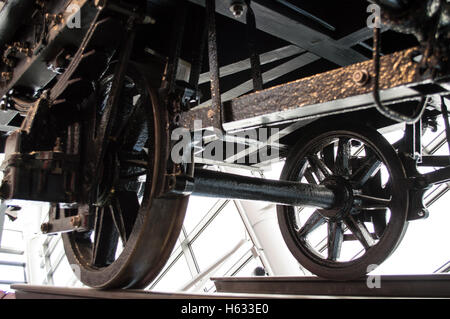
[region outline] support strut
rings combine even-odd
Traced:
[[[270,180],[200,169],[195,169],[194,179],[193,195],[209,197],[234,199],[243,200],[252,200],[270,202],[283,205],[300,206],[309,206],[327,209],[334,208],[339,205],[337,190],[331,189],[323,185],[314,185],[288,181]]]

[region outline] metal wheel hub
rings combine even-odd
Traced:
[[[325,178],[320,184],[325,186],[330,189],[334,190],[337,197],[337,206],[331,209],[320,209],[317,211],[320,215],[329,220],[338,221],[342,221],[345,217],[349,215],[352,210],[354,201],[353,194],[353,188],[351,184],[345,177],[332,175]]]

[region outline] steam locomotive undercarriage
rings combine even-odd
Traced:
[[[79,265],[81,282],[96,288],[141,288],[155,278],[169,257],[181,229],[190,195],[276,202],[279,225],[287,245],[300,264],[321,277],[344,281],[366,275],[369,264],[381,264],[399,245],[409,222],[429,216],[422,197],[431,186],[450,181],[450,157],[424,154],[420,140],[427,129],[433,129],[437,118],[443,117],[450,146],[450,128],[446,103],[450,88],[450,4],[444,0],[413,1],[407,0],[352,1],[338,13],[354,18],[354,22],[332,15],[338,4],[311,5],[316,17],[294,5],[294,1],[137,0],[133,1],[104,0],[3,1],[0,13],[0,44],[2,51],[0,87],[1,106],[16,125],[5,123],[2,139],[5,154],[1,199],[20,199],[51,202],[49,221],[40,228],[46,234],[62,233],[68,262]],[[259,168],[283,158],[286,162],[279,180],[270,180],[209,170],[211,166]],[[308,236],[322,224],[328,227],[326,253],[319,252],[308,243]],[[363,247],[362,255],[350,260],[341,260],[341,250],[346,241],[358,241]],[[392,145],[377,130],[404,125],[404,137]],[[381,24],[367,28],[367,6],[375,3],[381,11]],[[300,222],[304,206],[316,209]],[[417,166],[435,167],[430,173],[419,173]],[[318,18],[318,14],[333,20],[336,27]],[[218,149],[234,150],[224,156]]]

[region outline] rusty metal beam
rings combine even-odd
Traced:
[[[226,115],[224,127],[226,131],[234,131],[256,126],[307,119],[370,108],[374,106],[372,94],[373,86],[371,79],[374,74],[372,61],[367,61],[281,85],[235,99],[223,107]],[[412,61],[418,49],[412,48],[407,50],[388,55],[381,58],[381,68],[380,81],[381,97],[384,103],[393,103],[401,101],[417,99],[423,94],[427,94],[429,89],[434,94],[450,90],[449,74],[445,74],[433,80],[429,73],[422,74],[419,63]],[[206,127],[212,122],[203,113],[203,109],[190,112],[189,117],[203,120]],[[367,72],[368,77],[366,82],[358,82],[354,75],[359,72]],[[190,127],[186,121],[186,127]]]
[[[342,68],[334,70],[299,80],[235,99],[227,106],[226,111],[230,120],[235,123],[226,126],[227,130],[239,127],[246,127],[283,121],[310,118],[314,116],[330,115],[336,112],[352,111],[358,109],[368,108],[374,106],[372,95],[373,87],[371,79],[374,75],[372,60]],[[422,75],[419,64],[413,61],[413,57],[418,48],[413,48],[382,57],[381,62],[380,87],[382,91],[382,99],[386,102],[418,98],[424,89],[423,85],[432,85],[434,90],[446,91],[445,87],[448,83],[448,79],[443,78],[442,88],[437,83],[433,84],[430,75]],[[367,72],[368,76],[365,82],[358,82],[354,76],[359,72]]]

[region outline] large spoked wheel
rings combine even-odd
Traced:
[[[83,283],[91,287],[100,288],[144,288],[156,277],[168,259],[180,232],[189,197],[165,198],[156,197],[166,170],[169,140],[167,128],[168,116],[165,109],[160,107],[155,92],[150,89],[145,76],[131,66],[127,72],[121,95],[119,108],[113,120],[113,134],[107,147],[100,169],[92,173],[97,181],[88,191],[89,202],[79,207],[78,212],[83,209],[89,210],[92,217],[93,230],[86,232],[74,232],[63,234],[64,247],[69,262]],[[84,137],[85,145],[80,145],[82,153],[88,154],[89,143],[94,143],[98,122],[105,107],[105,102],[111,91],[112,75],[103,78],[99,83],[96,106],[94,110],[95,115],[90,116]],[[90,174],[87,167],[86,175]]]
[[[407,226],[408,191],[404,184],[406,176],[402,165],[395,151],[387,141],[376,131],[368,128],[351,125],[335,125],[334,128],[321,127],[309,130],[289,153],[280,179],[313,184],[323,184],[341,190],[345,190],[346,198],[338,208],[331,210],[285,206],[277,206],[279,226],[285,241],[291,252],[302,266],[318,276],[334,280],[348,280],[362,277],[384,261],[396,248],[403,236]]]

